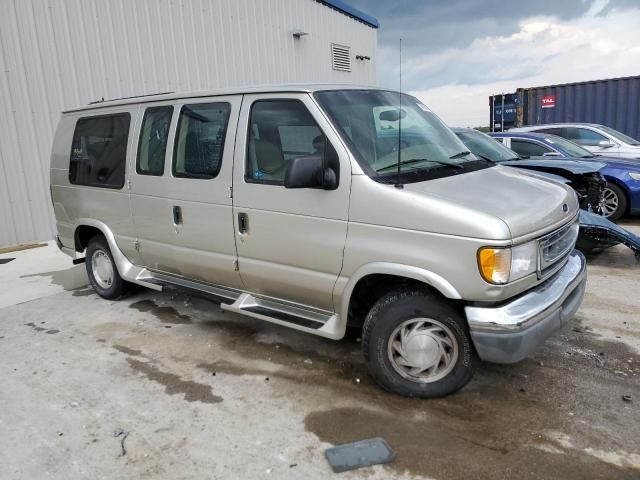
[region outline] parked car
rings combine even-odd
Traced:
[[[536,132],[546,134],[551,134],[562,137],[580,145],[594,154],[609,157],[619,157],[640,160],[640,141],[614,129],[603,125],[595,124],[577,123],[573,124],[567,123],[558,123],[524,127],[510,129],[509,132]]]
[[[522,156],[529,157],[558,157],[601,162],[606,164],[605,168],[600,171],[608,183],[604,191],[603,210],[603,215],[610,220],[615,220],[626,214],[635,215],[640,215],[640,162],[619,158],[595,156],[589,151],[574,143],[555,135],[530,132],[510,132],[501,133],[490,133],[491,136],[503,142],[506,146]]]
[[[554,178],[560,182],[569,184],[577,192],[581,209],[601,214],[604,191],[607,182],[600,172],[606,165],[600,162],[586,161],[558,158],[524,158],[486,134],[472,128],[454,128],[452,129],[472,153],[495,162],[505,165],[546,174],[547,178]]]
[[[199,292],[221,303],[221,309],[332,339],[342,339],[348,324],[362,327],[362,350],[373,378],[385,389],[406,396],[433,397],[454,393],[471,379],[481,360],[509,364],[523,359],[578,311],[587,282],[584,256],[573,249],[578,235],[578,200],[572,188],[478,158],[428,108],[413,97],[375,88],[290,86],[239,89],[190,95],[172,94],[99,103],[63,113],[55,135],[51,161],[51,191],[60,248],[85,266],[92,286],[104,299],[120,298],[130,281],[157,290],[173,285]],[[401,123],[424,139],[407,147],[389,144],[383,132],[394,128],[402,140]]]
[[[598,214],[602,199],[601,195],[606,182],[599,172],[606,164],[599,162],[547,157],[540,157],[536,159],[525,159],[499,142],[487,135],[474,129],[464,128],[453,128],[456,134],[475,155],[512,167],[533,171],[538,174],[559,182],[571,185],[577,191],[580,201],[580,229],[576,247],[584,253],[592,254],[622,243],[631,249],[636,255],[640,255],[640,237],[608,220]]]

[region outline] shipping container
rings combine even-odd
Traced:
[[[594,123],[608,126],[640,140],[640,76],[580,82],[529,88],[518,88],[514,94],[502,94],[489,96],[490,116],[490,124],[492,131],[500,131],[515,127],[554,123]],[[502,115],[503,97],[504,99],[504,121]],[[515,109],[515,116],[510,112]]]

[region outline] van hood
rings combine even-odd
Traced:
[[[404,185],[404,190],[429,197],[438,197],[466,209],[498,218],[507,225],[513,239],[546,230],[572,218],[577,214],[579,207],[576,193],[569,187],[526,171],[498,165],[490,168],[433,180]]]

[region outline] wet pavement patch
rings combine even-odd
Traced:
[[[44,331],[48,329],[41,327],[40,327],[33,323],[34,322],[30,322],[23,325],[31,327],[34,330],[38,332]]]
[[[311,413],[305,419],[305,426],[307,430],[316,434],[320,440],[336,445],[370,437],[383,437],[397,453],[396,461],[386,467],[401,473],[406,471],[440,479],[503,478],[506,471],[509,478],[564,479],[627,479],[637,478],[637,472],[616,467],[575,451],[562,451],[562,455],[543,451],[532,446],[532,435],[529,429],[512,425],[511,430],[517,430],[520,438],[515,442],[509,442],[507,447],[498,447],[496,437],[501,434],[485,424],[481,427],[458,422],[452,422],[416,412],[389,411],[376,411],[358,407],[354,408],[341,408]],[[430,406],[426,403],[423,408],[428,411]]]
[[[205,403],[213,404],[222,402],[223,398],[213,394],[209,385],[181,379],[178,375],[162,371],[150,364],[131,358],[126,359],[132,369],[141,373],[150,380],[165,386],[165,392],[170,395],[179,395],[183,394],[186,401],[193,402],[199,401]]]
[[[94,289],[92,287],[88,286],[84,288],[73,289],[72,292],[72,296],[76,297],[80,297],[92,295],[96,293]]]
[[[134,309],[140,312],[147,312],[157,307],[157,305],[154,301],[150,300],[140,300],[129,305],[129,308]]]
[[[86,274],[86,268],[82,265],[77,265],[71,268],[63,270],[24,275],[20,276],[20,278],[28,278],[49,277],[51,282],[56,285],[60,286],[65,290],[75,290],[79,288],[84,287],[89,283]]]
[[[160,306],[149,311],[163,323],[174,324],[186,324],[191,323],[191,317],[187,315],[180,314],[173,307],[169,306]]]
[[[176,309],[170,306],[158,306],[153,300],[143,300],[132,303],[129,307],[143,313],[149,312],[157,318],[163,323],[172,324],[186,324],[191,323],[191,317],[189,316],[178,313]]]
[[[133,349],[122,345],[113,345],[113,348],[122,353],[132,356],[140,356],[142,355],[142,351],[137,349]]]

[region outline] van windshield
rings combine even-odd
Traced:
[[[475,156],[440,119],[414,97],[403,94],[400,109],[400,93],[380,90],[328,90],[316,92],[315,97],[332,121],[356,158],[364,172],[373,179],[382,183],[411,183],[449,176],[489,167],[492,163]],[[398,162],[400,162],[400,176],[398,176]]]

